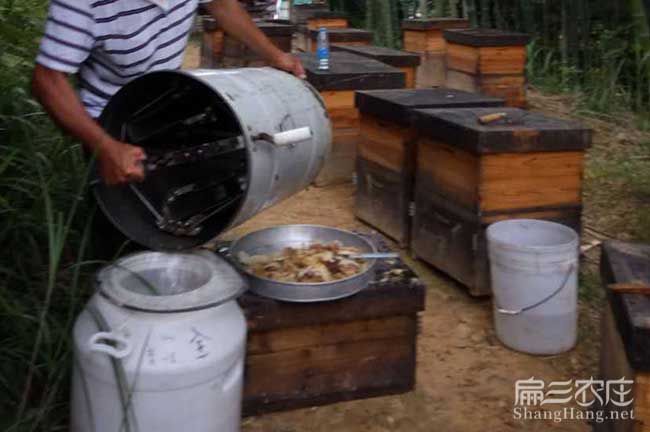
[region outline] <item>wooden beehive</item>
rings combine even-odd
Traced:
[[[306,24],[308,19],[312,16],[319,13],[324,13],[329,12],[329,7],[327,2],[314,1],[309,4],[295,4],[292,0],[290,11],[290,17],[291,21],[295,24]]]
[[[224,38],[224,33],[213,18],[209,16],[202,17],[203,31],[203,35],[201,47],[201,67],[206,68],[210,68],[217,67],[218,61],[221,57],[223,48]]]
[[[444,30],[444,36],[447,42],[447,87],[474,92],[478,92],[505,99],[508,106],[524,108],[526,104],[526,79],[525,74],[526,56],[526,46],[530,40],[529,36],[525,34],[506,32],[494,29],[489,29],[474,28],[474,29]]]
[[[412,224],[411,249],[414,255],[442,270],[466,285],[473,295],[490,295],[490,285],[484,228],[490,223],[500,220],[518,218],[542,219],[560,222],[580,230],[583,163],[586,149],[591,144],[591,131],[578,124],[555,119],[514,108],[464,108],[452,110],[415,110],[415,126],[418,136],[415,196],[415,213]],[[488,124],[481,124],[479,119],[486,115],[505,112],[507,118]]]
[[[365,45],[370,45],[373,41],[374,36],[373,32],[367,30],[351,28],[333,28],[327,30],[329,43],[331,47],[333,45],[348,45],[352,46]],[[317,48],[317,42],[318,30],[308,30],[309,37],[308,44],[308,51],[315,52]]]
[[[360,136],[357,159],[357,171],[356,216],[395,240],[404,248],[408,245],[411,227],[411,218],[408,211],[413,200],[415,167],[417,156],[416,146],[417,134],[411,123],[411,110],[421,108],[502,107],[504,100],[461,91],[439,88],[437,89],[381,90],[363,91],[357,92],[355,100],[360,116]]]
[[[418,68],[416,76],[416,86],[422,88],[444,86],[446,82],[446,42],[443,36],[443,29],[465,28],[469,26],[469,21],[464,19],[450,18],[434,18],[430,19],[414,19],[402,21],[403,50],[418,53],[421,57],[421,64]]]
[[[360,90],[404,88],[405,82],[404,73],[397,69],[377,61],[343,52],[331,52],[330,57],[330,65],[329,70],[318,70],[318,60],[315,53],[303,53],[299,55],[307,73],[307,79],[320,93],[332,122],[333,134],[332,150],[315,182],[319,186],[351,181],[354,170],[357,144],[359,139],[359,114],[355,107],[354,96],[355,90]]]
[[[425,288],[410,269],[398,261],[392,264],[380,263],[374,282],[355,296],[337,301],[303,304],[280,302],[246,294],[239,300],[248,321],[248,335],[243,410],[245,415],[250,415],[410,391],[415,385],[416,345],[418,313],[424,309]],[[392,269],[402,274],[386,278]]]
[[[349,28],[349,23],[347,15],[343,13],[330,11],[317,11],[307,18],[307,30],[317,30],[322,27],[328,28],[328,30],[336,28]]]
[[[417,54],[393,49],[389,48],[370,45],[353,46],[345,45],[331,45],[331,51],[342,51],[347,52],[376,60],[399,69],[405,74],[406,88],[415,88],[415,78],[416,70],[420,63],[420,56]]]
[[[232,37],[226,34],[223,39],[223,45],[220,57],[217,61],[218,66],[226,68],[251,67],[259,67],[268,65],[268,61],[262,58],[243,43]],[[295,26],[264,21],[260,21],[255,24],[279,49],[285,52],[291,52],[292,44],[292,39]]]
[[[610,402],[596,408],[604,410],[604,422],[595,424],[594,430],[598,432],[633,432],[650,431],[650,296],[641,294],[616,293],[611,288],[611,284],[624,284],[640,282],[650,285],[650,245],[634,244],[614,241],[603,244],[601,262],[601,276],[607,294],[601,324],[600,380],[618,380],[624,378],[633,382],[624,386],[626,390],[632,390],[626,399],[635,399],[631,405],[622,407]],[[623,411],[634,410],[634,419],[621,417]]]

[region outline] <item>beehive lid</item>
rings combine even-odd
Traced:
[[[331,90],[362,90],[404,88],[405,84],[405,77],[403,71],[374,60],[343,52],[330,52],[329,70],[319,70],[316,53],[302,53],[298,54],[305,68],[307,75],[307,79],[318,91]]]
[[[552,118],[515,108],[461,108],[452,110],[438,109],[419,109],[413,111],[414,125],[420,134],[470,152],[479,154],[494,153],[560,151],[583,150],[591,145],[591,130],[578,123]],[[487,124],[480,124],[479,118],[494,113],[506,113],[507,118]]]
[[[323,10],[318,10],[313,13],[308,19],[347,19],[348,15],[342,12]]]
[[[361,113],[367,113],[403,124],[409,123],[412,109],[433,108],[493,107],[499,107],[505,104],[504,100],[480,94],[467,92],[459,90],[442,88],[433,88],[429,89],[406,89],[384,90],[358,91],[355,95],[355,104]]]
[[[288,19],[264,19],[264,22],[266,22],[278,24],[296,26]]]
[[[444,18],[416,19],[403,20],[400,27],[404,30],[429,30],[455,28],[465,28],[470,26],[469,21],[466,19],[446,17]]]
[[[389,48],[370,45],[353,46],[339,45],[331,45],[331,51],[342,51],[373,59],[395,67],[414,67],[420,65],[421,59],[419,54]]]
[[[374,33],[370,31],[361,29],[351,28],[329,28],[327,30],[329,41],[330,43],[353,42],[366,42],[371,43],[374,37]],[[310,35],[312,39],[316,39],[319,30],[315,29],[310,30]]]
[[[291,36],[295,29],[295,25],[290,25],[271,22],[265,21],[256,23],[258,27],[266,36]]]
[[[469,29],[454,29],[444,30],[444,37],[447,42],[477,47],[523,46],[527,45],[530,41],[530,36],[522,33],[507,32],[497,29],[475,28]]]

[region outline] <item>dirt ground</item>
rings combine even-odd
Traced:
[[[599,309],[597,304],[582,304],[581,309],[581,327],[578,346],[567,354],[550,357],[536,357],[514,352],[502,346],[494,335],[490,301],[472,299],[464,288],[426,264],[413,261],[405,252],[402,258],[409,263],[427,286],[426,308],[421,317],[421,332],[418,339],[417,380],[416,390],[408,394],[368,399],[248,418],[244,422],[243,432],[297,432],[302,431],[325,432],[382,432],[386,431],[413,432],[447,431],[452,432],[495,431],[587,431],[592,427],[585,421],[514,420],[513,413],[516,380],[534,377],[548,381],[588,378],[597,374]],[[262,228],[291,223],[311,223],[365,231],[372,230],[353,217],[355,187],[350,184],[321,188],[311,188],[266,211],[226,235],[231,238]],[[533,109],[565,117],[571,114],[564,100],[545,97],[533,92],[530,97]],[[185,67],[198,67],[198,47],[193,43],[186,57]],[[605,130],[602,140],[608,141],[610,132],[605,125],[596,125]]]
[[[463,288],[425,264],[413,261],[403,252],[403,256],[427,285],[426,311],[421,316],[421,331],[418,341],[417,386],[415,391],[404,395],[376,398],[245,419],[244,432],[353,431],[358,432],[409,431],[486,431],[549,430],[575,431],[588,430],[586,422],[568,421],[561,423],[539,420],[518,421],[513,419],[515,380],[533,377],[549,380],[565,380],[576,377],[583,377],[579,349],[565,355],[550,357],[536,357],[513,352],[500,345],[492,329],[490,300],[471,299]],[[232,238],[257,229],[291,223],[312,223],[366,231],[371,229],[354,218],[354,186],[350,184],[323,188],[311,188],[268,210],[229,233]]]

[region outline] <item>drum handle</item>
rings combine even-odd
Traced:
[[[278,146],[291,146],[299,142],[312,138],[312,131],[310,127],[303,127],[273,134],[261,133],[252,139],[266,141]]]

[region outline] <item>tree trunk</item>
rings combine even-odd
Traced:
[[[437,17],[441,17],[445,16],[445,12],[446,0],[434,0],[433,5],[432,12],[432,16]]]
[[[482,0],[480,1],[481,5],[481,26],[485,28],[488,28],[492,27],[490,8],[492,1],[493,0]]]
[[[477,26],[479,25],[476,6],[476,0],[464,0],[465,8],[465,12],[467,16],[470,21],[472,26]]]
[[[536,35],[537,32],[536,27],[537,20],[535,15],[535,4],[529,0],[519,0],[519,8],[521,19],[523,26],[522,30],[526,33],[533,35]]]
[[[644,93],[641,89],[646,89],[645,83],[649,81],[650,75],[650,69],[647,65],[648,61],[644,61],[647,54],[650,53],[650,28],[644,0],[630,0],[629,4],[633,22],[634,30],[634,42],[633,47],[635,54],[636,77],[635,81],[636,89],[635,99],[636,109],[642,108]]]

